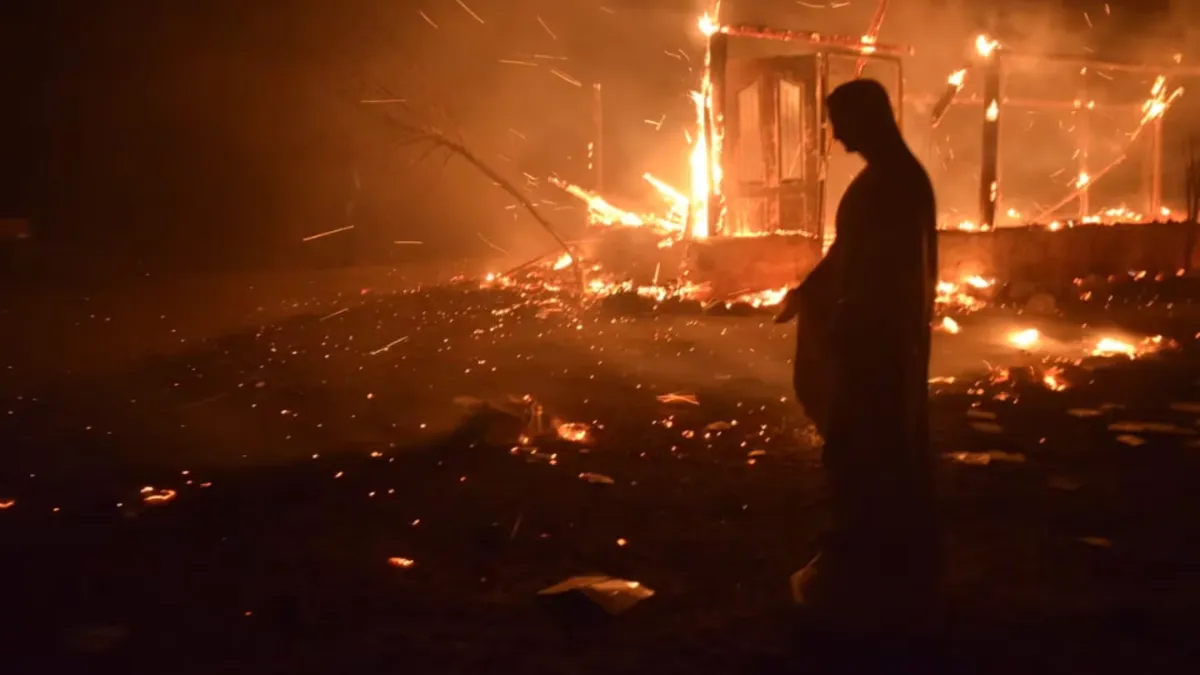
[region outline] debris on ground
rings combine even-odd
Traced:
[[[1193,429],[1181,427],[1172,423],[1125,421],[1114,423],[1109,425],[1108,429],[1111,431],[1127,433],[1152,433],[1182,435],[1195,435],[1198,433]]]
[[[578,475],[578,478],[586,482],[593,484],[613,485],[616,482],[610,477],[602,474],[589,472],[583,472]]]
[[[995,434],[1003,433],[1004,430],[1002,426],[998,424],[990,422],[974,422],[970,424],[972,429],[980,433]]]
[[[1001,463],[1022,464],[1026,462],[1026,457],[1022,454],[995,450],[983,452],[960,452],[948,453],[943,456],[947,459],[959,463],[972,466],[987,466],[994,462]]]
[[[635,581],[606,576],[597,576],[572,577],[539,591],[538,596],[557,596],[573,592],[583,595],[611,615],[620,615],[640,602],[653,596],[655,591]]]

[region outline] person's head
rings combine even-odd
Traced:
[[[895,118],[887,92],[878,81],[870,79],[858,79],[839,86],[827,97],[827,107],[834,138],[843,144],[847,151],[861,154],[868,159],[886,154],[903,145],[903,139]]]

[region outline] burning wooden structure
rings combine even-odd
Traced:
[[[1102,222],[1090,213],[1089,188],[1128,156],[1128,150],[1104,168],[1090,166],[1089,117],[1100,105],[1083,91],[1069,101],[1008,97],[1006,72],[1013,62],[1034,60],[1074,67],[1159,74],[1149,99],[1139,103],[1141,122],[1128,143],[1148,135],[1152,153],[1145,197],[1148,218],[1123,218],[1142,221],[1171,220],[1162,205],[1163,115],[1183,91],[1167,87],[1168,76],[1200,75],[1200,68],[1121,64],[1075,56],[1029,54],[1009,50],[986,36],[978,37],[971,61],[950,76],[941,99],[904,92],[904,59],[912,49],[878,43],[872,34],[857,38],[753,26],[724,26],[706,17],[699,26],[707,39],[706,68],[701,90],[695,94],[698,132],[693,144],[691,194],[676,191],[647,176],[672,205],[673,217],[639,216],[616,209],[595,194],[570,186],[606,224],[655,225],[669,234],[645,260],[656,272],[680,264],[690,282],[710,284],[718,294],[786,286],[803,277],[819,260],[834,234],[832,212],[859,160],[833,150],[824,99],[836,86],[859,77],[873,77],[888,89],[903,129],[905,103],[932,103],[934,128],[953,104],[983,106],[977,219],[940,233],[942,278],[984,275],[1006,279],[1122,273],[1131,269],[1170,272],[1190,267],[1195,221],[1120,225],[1124,212]],[[1083,140],[1077,156],[1079,176],[1064,199],[1030,219],[1035,225],[996,228],[1003,187],[1000,162],[1001,122],[1007,109],[1063,109],[1080,113]],[[982,79],[982,96],[959,97],[968,74]],[[624,236],[625,244],[611,249],[623,265],[645,257],[630,254],[631,241]],[[1079,217],[1053,221],[1058,212],[1078,199]]]

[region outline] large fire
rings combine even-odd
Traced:
[[[721,116],[714,110],[714,95],[711,74],[711,38],[722,30],[714,16],[706,13],[697,22],[702,35],[709,40],[705,55],[705,67],[699,90],[690,93],[695,110],[696,128],[688,137],[692,147],[689,156],[689,188],[687,193],[646,172],[642,177],[663,196],[669,207],[667,216],[642,215],[613,206],[601,196],[576,185],[552,177],[550,182],[584,202],[589,208],[589,222],[599,225],[637,227],[649,225],[672,235],[687,234],[700,240],[710,235],[710,208],[719,201],[723,176],[721,157],[723,133]]]

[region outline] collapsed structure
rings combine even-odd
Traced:
[[[1178,77],[1200,74],[1200,69],[1179,64],[1135,65],[1060,54],[1032,54],[1008,49],[987,35],[977,37],[970,61],[951,73],[941,96],[905,93],[904,60],[913,50],[877,42],[877,20],[865,36],[855,38],[765,27],[723,25],[706,14],[698,24],[707,41],[704,74],[699,91],[693,93],[697,116],[692,143],[689,190],[678,190],[648,173],[644,177],[667,201],[665,214],[638,214],[615,207],[596,192],[561,182],[557,184],[588,204],[590,221],[605,230],[586,255],[635,278],[679,271],[690,286],[706,286],[714,296],[777,289],[801,279],[819,260],[833,238],[833,209],[857,167],[857,158],[834,152],[824,102],[832,88],[858,77],[873,77],[890,90],[900,124],[939,126],[953,106],[983,108],[977,214],[954,222],[944,218],[939,238],[941,279],[994,278],[1052,284],[1090,275],[1120,274],[1130,270],[1171,273],[1190,268],[1196,230],[1195,205],[1178,214],[1163,206],[1163,117],[1183,92]],[[1015,209],[998,212],[1004,187],[1000,173],[1001,123],[1010,112],[1040,108],[1072,111],[1079,119],[1078,171],[1058,203],[1048,206],[1033,203],[1038,212],[1027,219]],[[1098,101],[1083,90],[1068,100],[1013,95],[1007,74],[1019,62],[1156,75],[1152,89],[1137,101]],[[1150,152],[1140,211],[1124,205],[1093,213],[1088,194],[1096,183],[1126,161],[1135,143],[1149,143]],[[1093,110],[1131,110],[1138,123],[1115,160],[1101,167],[1088,166]],[[981,80],[981,95],[962,96],[968,78]],[[905,108],[924,110],[926,119],[905,119]],[[1078,203],[1079,211],[1066,216],[1062,210]]]

